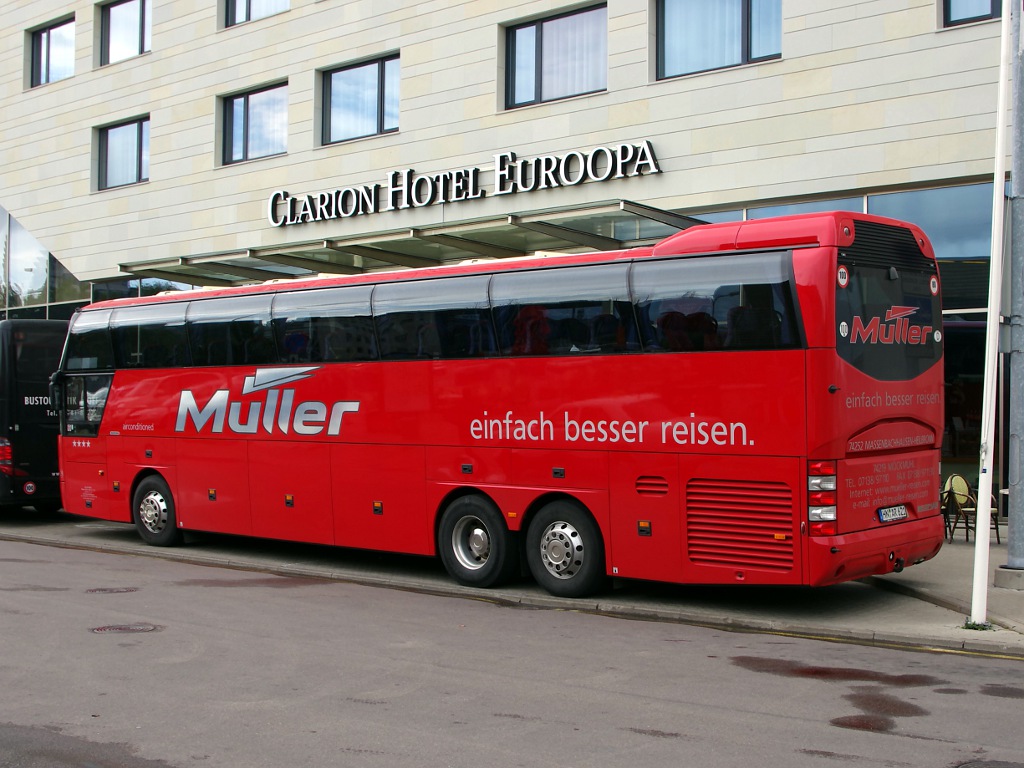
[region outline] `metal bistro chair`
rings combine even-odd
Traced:
[[[968,482],[962,475],[952,474],[946,480],[941,497],[944,517],[950,542],[953,541],[957,527],[963,522],[965,541],[969,541],[970,531],[976,526],[977,508],[977,499]],[[992,494],[990,513],[992,526],[995,530],[997,542],[1001,544],[998,515],[998,501]]]

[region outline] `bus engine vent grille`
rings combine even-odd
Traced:
[[[694,563],[718,566],[757,568],[773,571],[791,571],[794,563],[793,502],[791,488],[783,483],[718,479],[691,479],[686,487],[686,537],[689,559]]]
[[[669,490],[669,484],[666,478],[659,476],[641,476],[636,479],[635,489],[637,494],[643,496],[664,496],[668,494]]]

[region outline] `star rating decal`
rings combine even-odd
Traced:
[[[73,440],[73,447],[91,448],[91,440],[81,440],[75,439],[77,440]]]

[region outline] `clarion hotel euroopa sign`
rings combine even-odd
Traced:
[[[456,203],[485,197],[489,193],[481,184],[481,167],[469,167],[432,174],[417,174],[411,169],[389,171],[383,184],[376,183],[294,196],[283,190],[275,191],[268,200],[268,218],[271,225],[277,227],[359,216],[444,203]],[[520,159],[511,151],[494,155],[492,196],[578,185],[585,182],[600,182],[661,172],[650,140],[639,143],[597,147],[588,151],[573,151],[563,154]]]

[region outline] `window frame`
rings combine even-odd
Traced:
[[[557,14],[534,19],[530,21],[508,25],[505,29],[505,109],[510,110],[545,103],[549,103],[607,91],[608,48],[607,43],[608,28],[607,21],[607,2],[592,5]],[[549,98],[544,98],[543,57],[543,25],[554,21],[593,12],[600,10],[604,12],[606,44],[603,64],[605,71],[604,85],[600,88]],[[534,69],[533,100],[519,102],[515,101],[516,74],[516,51],[515,36],[518,31],[532,27],[535,29],[534,46]]]
[[[116,0],[100,6],[100,26],[101,30],[100,39],[100,65],[105,66],[134,58],[151,51],[151,26],[152,0]],[[139,25],[135,41],[137,45],[137,53],[114,60],[110,58],[111,35],[110,24],[110,13],[113,8],[130,4],[136,4],[139,8]]]
[[[394,53],[325,70],[322,74],[322,98],[323,102],[322,145],[328,146],[358,139],[399,132],[400,122],[397,118],[394,127],[385,126],[388,98],[392,94],[399,105],[401,74],[400,53]],[[367,67],[375,64],[377,72],[376,117],[376,131],[335,139],[331,136],[332,124],[331,120],[333,97],[333,77],[337,74]],[[397,93],[391,94],[387,87],[387,75],[389,62],[398,62],[397,80],[394,85]]]
[[[98,190],[115,189],[142,183],[149,181],[149,137],[150,115],[132,119],[98,128]],[[116,184],[109,184],[107,162],[109,155],[109,139],[110,131],[132,125],[137,125],[136,164],[135,177],[133,181]]]
[[[31,32],[31,56],[30,87],[35,87],[60,81],[74,76],[75,54],[75,23],[76,19],[73,15],[46,25]],[[54,79],[50,74],[52,67],[52,32],[70,25],[71,29],[72,46],[71,53],[71,69],[70,74]],[[45,36],[45,55],[43,50],[44,45]],[[43,72],[45,66],[45,80]]]
[[[288,96],[288,82],[285,81],[239,93],[222,97],[223,140],[222,145],[222,165],[229,165],[287,154]],[[279,152],[250,156],[249,148],[251,128],[249,99],[254,96],[271,91],[284,88],[285,102],[285,122],[284,149]],[[232,153],[234,133],[234,103],[240,99],[244,100],[243,121],[244,119],[242,156],[238,158],[233,158]]]
[[[1001,18],[1001,0],[990,0],[990,13],[976,16],[954,19],[952,16],[952,8],[953,0],[942,0],[942,20],[944,29],[979,22],[993,20]]]
[[[225,27],[231,27],[269,17],[290,10],[290,4],[291,0],[286,0],[286,7],[263,15],[253,17],[252,12],[252,0],[245,0],[245,18],[236,18],[235,0],[225,0],[224,11],[224,19]]]
[[[753,0],[742,0],[741,43],[741,53],[739,61],[721,66],[668,74],[666,70],[666,34],[665,17],[667,0],[656,0],[656,79],[660,81],[675,78],[777,60],[782,59],[781,42],[779,52],[757,57],[752,56],[753,41],[752,36],[753,31],[751,21]]]

